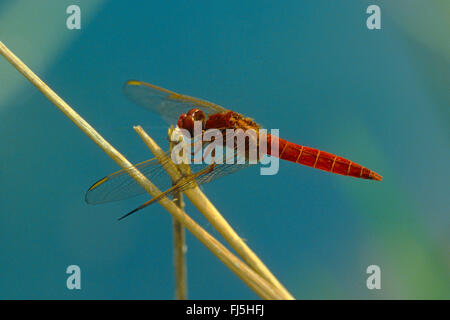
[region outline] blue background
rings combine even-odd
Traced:
[[[267,128],[279,128],[282,138],[342,155],[385,176],[381,183],[333,175],[291,163],[282,163],[276,176],[260,176],[257,168],[246,169],[204,187],[205,193],[284,285],[297,299],[375,299],[450,298],[449,255],[449,203],[448,198],[450,46],[448,41],[450,5],[448,1],[376,1],[382,12],[382,29],[370,31],[366,26],[366,8],[375,1],[226,1],[149,1],[132,4],[124,1],[0,1],[0,39],[133,163],[152,157],[131,127],[139,123],[162,145],[166,146],[167,125],[157,116],[128,102],[120,90],[127,79],[139,79],[182,93],[212,101],[252,117]],[[145,197],[93,207],[83,202],[86,189],[99,178],[119,168],[4,59],[0,61],[0,299],[171,299],[174,295],[171,217],[157,204],[120,223],[115,219],[145,201]],[[198,299],[253,299],[258,297],[195,238],[187,233],[189,298]],[[82,30],[67,30],[65,7],[78,3],[82,12]],[[65,268],[74,263],[82,269],[82,290],[67,290]],[[366,289],[366,268],[373,263],[381,268],[381,290]],[[189,203],[186,211],[212,233],[222,239]]]

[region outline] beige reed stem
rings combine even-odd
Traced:
[[[120,153],[110,144],[91,126],[35,74],[16,56],[0,41],[0,53],[8,61],[22,74],[57,107],[109,156],[121,167],[126,170],[132,178],[154,198],[162,193]],[[173,202],[164,197],[159,203],[180,222],[211,251],[231,270],[240,278],[257,294],[264,299],[283,299],[283,294],[255,272],[233,254],[180,209]]]
[[[186,253],[185,230],[182,224],[177,220],[173,217],[173,230],[174,252],[175,285],[175,298],[178,300],[187,300],[187,276],[186,257]],[[184,206],[183,195],[181,191],[175,193],[173,201],[180,209],[184,211]],[[172,135],[173,127],[170,127],[168,133],[169,138]],[[173,147],[173,142],[169,139],[170,143],[170,151]]]
[[[239,236],[215,207],[201,190],[197,186],[183,191],[189,199],[225,239],[249,266],[282,292],[283,299],[292,300],[294,298],[277,279],[259,258],[247,245]],[[182,165],[176,165],[169,159],[164,151],[156,144],[154,140],[150,138],[140,126],[134,128],[157,159],[163,164],[165,169],[172,178],[173,181],[178,181],[183,177],[183,173],[179,169],[183,169]]]

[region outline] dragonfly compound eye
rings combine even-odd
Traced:
[[[177,124],[179,128],[184,128],[184,124],[183,126],[184,120],[187,116],[184,112],[183,114],[181,114],[178,120]]]
[[[193,115],[190,115],[182,114],[179,119],[178,122],[178,127],[186,130],[190,132],[191,136],[194,130],[194,120],[192,116]]]
[[[201,110],[197,108],[194,108],[189,111],[187,115],[192,117],[194,120],[195,121],[200,121],[205,122],[206,118],[205,113]]]

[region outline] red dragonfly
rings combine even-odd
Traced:
[[[240,129],[244,130],[253,129],[257,132],[261,127],[251,119],[240,114],[210,102],[184,95],[144,82],[131,80],[124,85],[124,93],[134,103],[158,113],[170,124],[177,123],[179,128],[185,129],[192,133],[195,121],[202,121],[202,130],[217,129],[223,133],[225,139],[225,129]],[[277,137],[278,141],[278,158],[332,173],[359,178],[381,181],[383,177],[369,169],[349,160],[327,152],[293,143]],[[206,183],[241,169],[250,166],[248,162],[241,164],[236,163],[230,164],[225,161],[208,165],[191,164],[192,179],[185,179],[181,182],[173,186],[170,177],[166,175],[162,164],[154,158],[134,165],[135,167],[161,189],[169,189],[162,195],[166,196],[193,186],[193,179],[199,185]],[[125,199],[146,193],[128,174],[126,170],[120,170],[101,179],[92,185],[87,192],[85,198],[86,202],[90,204],[97,204]],[[126,216],[160,199],[162,196],[151,200],[126,215]],[[246,154],[237,154],[236,149],[233,156],[247,158]],[[272,138],[271,134],[267,134],[267,144],[269,145]],[[271,151],[268,146],[266,154],[271,155]]]

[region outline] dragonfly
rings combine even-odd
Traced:
[[[224,138],[224,149],[229,147],[226,134],[227,129],[241,129],[245,131],[251,129],[257,132],[262,127],[252,119],[241,114],[205,100],[177,93],[142,81],[131,80],[125,83],[123,91],[126,97],[136,104],[157,113],[169,124],[175,124],[193,135],[195,121],[200,122],[202,131],[215,129],[222,133]],[[178,182],[174,183],[165,172],[165,163],[155,158],[133,165],[137,169],[162,190],[167,190],[159,196],[148,201],[119,219],[119,220],[165,197],[190,188],[210,182],[252,165],[250,161],[237,161],[238,158],[248,160],[250,145],[246,142],[244,151],[232,147],[231,157],[236,161],[214,160],[214,149],[209,150],[209,155],[213,157],[213,162],[209,164],[203,163],[190,165],[190,173]],[[383,176],[357,163],[331,153],[298,144],[267,134],[265,138],[267,146],[271,145],[272,140],[276,139],[278,143],[275,153],[271,147],[262,148],[267,155],[275,156],[280,159],[296,163],[335,174],[370,180],[381,181]],[[86,192],[85,201],[89,204],[98,204],[121,200],[144,194],[145,190],[127,173],[131,168],[121,170],[108,175],[94,183]],[[255,144],[261,143],[260,137],[256,136]],[[223,152],[221,157],[229,157],[229,153]],[[208,142],[202,148],[208,148]]]

